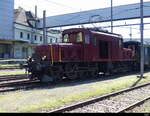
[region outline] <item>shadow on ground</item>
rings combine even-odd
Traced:
[[[64,80],[60,82],[54,83],[42,83],[38,82],[37,84],[40,84],[40,88],[38,85],[38,87],[34,87],[35,90],[36,89],[51,89],[63,87],[70,87],[68,86],[72,87],[73,86],[86,84],[103,81],[116,79],[121,77],[122,78],[125,76],[129,76],[134,74],[138,75],[140,73],[136,72],[127,72],[129,73],[114,74],[116,75],[108,76],[100,76],[93,78],[78,79],[76,80],[70,81],[72,80]],[[139,78],[131,87],[133,87],[137,85],[142,79],[143,78]],[[27,88],[29,89],[25,89],[22,91],[26,91],[34,89],[33,88],[31,89]],[[14,87],[13,85],[9,85],[9,87]]]
[[[93,78],[83,79],[78,79],[73,81],[69,80],[64,80],[60,82],[54,83],[44,83],[46,84],[42,83],[41,86],[42,87],[38,87],[35,89],[50,89],[64,87],[74,86],[84,84],[88,84],[90,83],[103,81],[115,79],[122,77],[123,79],[123,76],[129,76],[135,74],[137,74],[137,72],[131,72],[129,73],[124,73],[111,76],[104,76],[106,77],[102,76],[97,77]],[[135,86],[141,79],[137,81],[131,86]],[[27,89],[30,90],[32,89]]]

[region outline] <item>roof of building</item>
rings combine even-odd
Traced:
[[[14,10],[14,22],[19,24],[23,24],[24,25],[33,27],[34,26],[30,23],[31,19],[32,21],[36,19],[33,17],[35,17],[33,13],[30,11],[25,11],[23,8],[19,7],[19,8]]]

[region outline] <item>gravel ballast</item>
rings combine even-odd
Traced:
[[[123,93],[123,94],[108,98],[104,100],[102,100],[93,104],[88,105],[81,108],[80,108],[70,111],[70,113],[79,113],[77,112],[84,113],[115,113],[115,112],[127,107],[127,106],[137,102],[138,101],[139,101],[149,96],[150,90],[150,85],[148,86],[137,89],[127,92]]]
[[[132,109],[125,112],[126,113],[150,113],[150,100],[148,100],[143,103],[143,104],[136,107]]]

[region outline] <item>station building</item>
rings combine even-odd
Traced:
[[[14,0],[0,0],[0,59],[7,58],[15,58],[19,59],[26,58],[29,56],[31,56],[34,51],[35,46],[38,44],[43,44],[43,31],[44,30],[35,28],[35,25],[39,23],[35,18],[34,14],[29,11],[25,11],[23,8],[19,7],[19,8],[14,10]],[[61,31],[57,30],[48,30],[47,35],[47,43],[50,43],[61,42]]]
[[[15,9],[14,14],[14,41],[15,39],[14,46],[14,58],[25,58],[29,56],[31,56],[34,51],[35,46],[38,44],[43,44],[44,40],[43,39],[43,31],[44,30],[35,28],[36,22],[38,25],[38,21],[35,20],[35,18],[34,14],[29,11],[25,11],[23,8],[19,7],[18,9]],[[50,30],[48,31],[47,32],[47,43],[54,43],[61,42],[61,32],[57,30]]]

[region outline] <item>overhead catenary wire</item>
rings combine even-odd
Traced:
[[[133,8],[120,11],[112,15],[114,16],[118,15],[124,12],[132,11],[133,10],[137,10],[141,8],[139,7],[135,7],[137,8]],[[80,16],[80,19],[84,19],[84,17],[82,16]],[[107,19],[111,16],[107,17],[102,17],[105,19]],[[69,21],[72,21],[70,20],[75,18],[74,17],[70,18]],[[136,29],[137,29],[137,28],[136,27]],[[138,30],[139,30],[139,29],[138,28]]]
[[[55,2],[51,0],[44,0],[48,2],[46,3],[52,4],[63,7],[67,9],[69,8],[72,9],[77,9],[72,7],[61,3]],[[141,9],[138,7],[135,8],[127,9],[119,11],[113,14],[113,16],[116,16],[123,13],[124,12],[129,12],[129,11]],[[80,17],[80,20],[82,20],[84,19],[84,15],[83,17],[82,12],[79,13],[79,14],[69,18],[70,19],[64,20],[63,21],[68,21],[66,22],[71,21],[79,17]],[[92,15],[94,14],[87,12],[82,11],[86,14],[85,15],[93,16]],[[107,17],[101,17],[104,19],[108,19],[111,17],[109,16]],[[43,11],[44,10],[38,7],[38,11],[39,10]],[[145,7],[150,7],[150,6],[146,5],[142,5]],[[31,5],[27,4],[29,5],[25,5],[31,8]],[[61,19],[57,21],[61,21],[63,20]],[[42,0],[38,0],[36,1],[40,1]],[[96,23],[94,21],[92,23]],[[82,23],[81,21],[79,22]],[[88,23],[90,24],[91,22]]]
[[[80,20],[83,20],[85,15],[89,15],[89,16],[92,16],[93,14],[88,12],[84,12],[84,16],[82,16],[82,14],[81,14],[82,12],[79,13],[80,13],[66,20],[62,20],[62,19],[58,20],[56,19],[56,21],[67,21],[68,22],[69,21],[75,20],[76,18],[80,17]],[[62,6],[66,8],[77,9],[64,4],[66,4],[58,3],[58,2],[55,2],[50,0],[44,0],[47,1],[48,3],[50,3],[50,4],[54,4],[59,6]],[[132,9],[125,9],[125,10],[120,11],[112,15],[115,16],[120,14],[124,12],[127,12],[132,10],[139,9],[139,7],[136,8],[132,8]],[[108,16],[108,17],[102,17],[103,19],[109,19],[111,16]],[[41,12],[43,12],[43,9],[41,9],[38,7],[38,11],[39,9],[41,10]],[[38,2],[39,0],[37,0]],[[90,21],[89,23],[91,23]],[[79,22],[82,23],[82,22]],[[40,1],[41,1],[41,0]],[[43,0],[42,0],[43,1]],[[31,7],[30,7],[31,8]],[[81,9],[80,9],[81,10]],[[94,22],[94,21],[93,21]]]
[[[44,0],[45,1],[46,1],[50,4],[55,4],[55,5],[63,7],[67,9],[69,8],[72,9],[76,9],[77,11],[77,8],[72,7],[68,5],[58,2],[50,0]],[[113,14],[113,16],[119,15],[120,14],[124,12],[131,11],[132,10],[139,9],[139,7],[135,8],[133,8],[120,11],[117,13]],[[72,20],[73,19],[79,16],[80,16],[81,20],[85,17],[82,17],[82,15],[78,15],[73,17],[72,17],[66,21],[70,21]],[[38,7],[38,10],[42,10],[40,11],[43,12],[43,10],[47,10],[46,9],[42,9]],[[111,17],[112,16],[107,16],[109,17],[104,17],[102,18],[107,19]],[[42,0],[38,0],[36,1],[41,1],[39,2],[44,1]],[[144,5],[146,7],[150,7],[150,6]],[[90,14],[90,13],[87,15],[92,15],[94,14]],[[79,8],[78,10],[80,10]],[[36,5],[37,5],[37,4],[36,3]],[[28,6],[29,6],[29,5],[28,4]],[[30,7],[31,9],[31,6]],[[57,8],[57,10],[58,10],[58,9]],[[52,12],[52,11],[51,10],[51,12]],[[71,19],[71,20],[70,20],[70,19]]]
[[[20,5],[17,6],[24,7],[24,9],[33,9],[33,11],[35,7],[34,7],[36,5],[38,4],[34,4],[34,6],[33,5],[32,3],[32,5],[27,3],[28,2],[24,2],[24,4],[22,5],[18,4]],[[44,10],[38,7],[38,11],[39,10],[43,11]],[[25,8],[25,6],[26,6],[26,7]]]
[[[124,12],[127,12],[132,10],[141,9],[139,7],[135,7],[137,8],[127,9],[123,10],[118,12],[112,15],[114,16],[118,15]],[[70,21],[76,19],[74,18],[78,18],[78,16],[80,16],[80,20],[83,20],[85,18],[79,14],[75,15],[75,16],[70,18],[66,20],[63,21]],[[102,17],[101,15],[101,18],[105,19],[109,19],[110,17],[111,16],[106,17]],[[93,16],[93,14],[91,15],[91,13],[89,13],[85,12],[86,15],[92,16]],[[94,21],[92,22],[89,21],[89,23],[94,23]],[[97,20],[97,22],[98,22],[98,21]]]
[[[55,2],[51,0],[45,0],[46,1],[53,4],[64,7],[68,9],[68,8],[73,9],[79,10],[79,9],[66,5],[61,3]],[[42,0],[42,1],[43,1],[43,0]]]
[[[80,16],[80,20],[86,19],[84,17],[86,15],[93,16],[93,14],[88,12],[89,13],[85,12],[84,11],[84,16],[81,15],[80,13],[66,20],[61,20],[62,21],[70,21],[74,20]],[[136,8],[128,9],[120,11],[112,15],[115,16],[121,14],[124,12],[126,12],[137,9],[141,9],[138,7]],[[104,19],[109,19],[110,17],[109,15],[108,17],[104,17],[100,16]],[[91,22],[90,22],[88,23],[93,23]],[[96,22],[98,22],[97,20]],[[82,12],[81,11],[81,13],[82,13]],[[89,16],[89,18],[90,18],[90,17]],[[94,21],[93,20],[93,22],[94,22]],[[59,20],[59,21],[60,21],[60,20]]]

